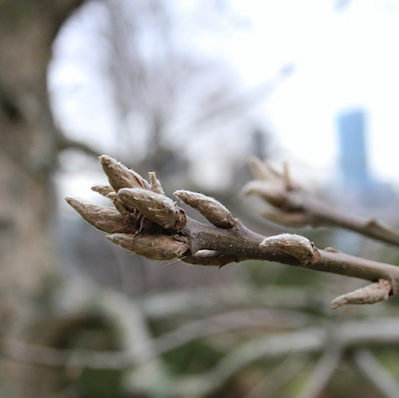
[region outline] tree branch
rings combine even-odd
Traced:
[[[338,227],[350,230],[365,236],[399,247],[399,232],[380,221],[374,218],[368,219],[363,219],[354,215],[344,213],[331,208],[331,206],[316,198],[304,190],[296,183],[291,180],[287,166],[285,166],[283,174],[276,171],[271,165],[256,158],[251,158],[249,161],[250,168],[256,180],[248,183],[244,186],[242,193],[245,195],[254,194],[259,196],[271,206],[271,210],[267,210],[262,213],[264,217],[273,222],[289,226],[301,226],[310,225],[315,227],[320,226],[327,226]]]
[[[333,375],[340,362],[342,354],[341,348],[333,345],[332,347],[328,347],[323,354],[321,358],[317,364],[312,374],[310,375],[308,383],[305,386],[303,390],[296,398],[317,398],[323,391],[325,387]]]
[[[275,392],[278,390],[300,373],[300,372],[308,362],[308,356],[299,354],[294,357],[291,355],[286,358],[279,364],[246,394],[242,398],[262,398],[275,396]]]
[[[353,354],[353,358],[356,365],[359,370],[374,384],[376,388],[380,391],[388,398],[399,398],[399,384],[389,372],[383,367],[369,350],[365,349],[357,349]]]
[[[399,324],[397,320],[371,319],[366,321],[349,322],[341,325],[335,325],[329,332],[323,328],[311,328],[290,332],[264,336],[250,341],[232,350],[213,368],[209,372],[196,376],[190,377],[180,383],[176,383],[176,391],[182,396],[193,395],[204,396],[221,388],[234,374],[257,361],[289,354],[302,353],[300,354],[320,352],[328,345],[334,344],[344,350],[351,347],[366,346],[370,344],[378,344],[382,343],[391,344],[394,340],[394,334],[399,339],[398,328]]]
[[[184,210],[164,194],[160,182],[156,179],[155,174],[150,174],[150,183],[135,172],[127,168],[110,157],[103,155],[100,160],[109,180],[110,186],[102,187],[94,186],[94,190],[111,199],[116,209],[82,203],[74,198],[67,198],[68,203],[87,221],[97,228],[108,233],[107,239],[141,256],[156,260],[167,260],[178,259],[193,264],[219,266],[248,259],[256,259],[272,261],[317,271],[328,272],[375,282],[381,281],[387,293],[374,297],[375,290],[369,289],[362,299],[348,300],[344,303],[361,304],[372,303],[384,300],[390,295],[396,294],[399,277],[399,268],[393,265],[368,260],[329,250],[319,250],[305,237],[293,234],[283,234],[272,237],[266,237],[249,230],[239,219],[234,219],[228,209],[214,199],[198,193],[182,190],[175,192],[176,196],[199,212],[209,221],[210,225],[203,224],[187,216]],[[277,181],[277,174],[273,171],[272,178]],[[290,179],[287,186],[294,187]],[[274,201],[280,197],[273,194]]]

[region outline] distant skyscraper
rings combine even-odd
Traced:
[[[261,129],[257,128],[252,131],[251,140],[253,141],[251,142],[252,146],[251,154],[252,154],[260,159],[265,159],[266,155],[266,144],[267,138],[265,134]]]
[[[367,153],[366,114],[362,109],[346,111],[338,115],[337,121],[339,144],[339,163],[342,175],[346,198],[352,197],[356,202],[368,206],[375,208],[385,208],[395,202],[396,196],[390,185],[384,183],[373,178],[369,171]]]
[[[359,189],[366,188],[370,183],[370,179],[368,171],[366,147],[365,122],[365,114],[363,110],[354,110],[343,113],[338,116],[338,125],[339,141],[340,155],[339,162],[345,186],[348,185],[355,189]]]

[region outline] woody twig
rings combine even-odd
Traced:
[[[191,264],[220,267],[232,262],[238,262],[249,259],[267,260],[318,271],[328,272],[371,281],[373,285],[349,294],[334,301],[333,308],[348,304],[360,304],[373,303],[386,300],[388,296],[396,294],[399,277],[399,267],[348,255],[340,252],[318,249],[305,237],[294,234],[284,234],[268,237],[260,235],[250,230],[223,205],[213,198],[194,192],[179,190],[174,193],[182,202],[198,211],[208,220],[209,224],[201,223],[187,216],[183,208],[164,194],[161,184],[154,173],[150,173],[150,182],[110,157],[104,155],[99,158],[109,181],[110,186],[96,186],[92,188],[111,200],[115,207],[106,207],[84,203],[76,199],[70,198],[65,199],[84,219],[97,228],[107,233],[108,240],[138,255],[154,260],[167,260],[178,259]],[[268,201],[278,205],[286,200],[281,190],[277,189],[276,180],[281,182],[281,178],[274,170],[271,175],[275,182],[266,195],[263,187],[263,193],[268,197]],[[296,189],[290,180],[285,186],[285,190]],[[289,181],[286,173],[282,181]]]

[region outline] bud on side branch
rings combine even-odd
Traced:
[[[388,280],[381,279],[376,283],[374,283],[341,296],[337,297],[332,303],[331,308],[335,309],[344,305],[351,304],[373,304],[379,302],[386,301],[388,298],[392,288],[391,284]]]
[[[185,190],[179,190],[173,193],[176,196],[185,203],[199,212],[210,222],[216,226],[220,228],[228,229],[233,227],[235,225],[235,221],[230,212],[227,208],[215,199],[211,197],[198,193]]]
[[[253,175],[257,180],[266,181],[280,182],[282,178],[282,175],[274,169],[271,165],[261,161],[258,157],[252,157],[248,159],[248,164]]]
[[[284,233],[279,235],[269,237],[265,239],[261,242],[260,246],[264,248],[276,249],[280,250],[297,259],[300,263],[305,265],[312,263],[314,259],[316,254],[316,250],[312,242],[308,239],[300,235]]]

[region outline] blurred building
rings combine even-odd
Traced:
[[[342,188],[345,193],[345,201],[355,202],[364,206],[383,209],[388,205],[394,203],[396,195],[389,184],[377,180],[370,171],[368,162],[367,139],[367,113],[362,109],[355,109],[348,111],[342,112],[337,118],[339,157],[339,167],[340,171]]]

